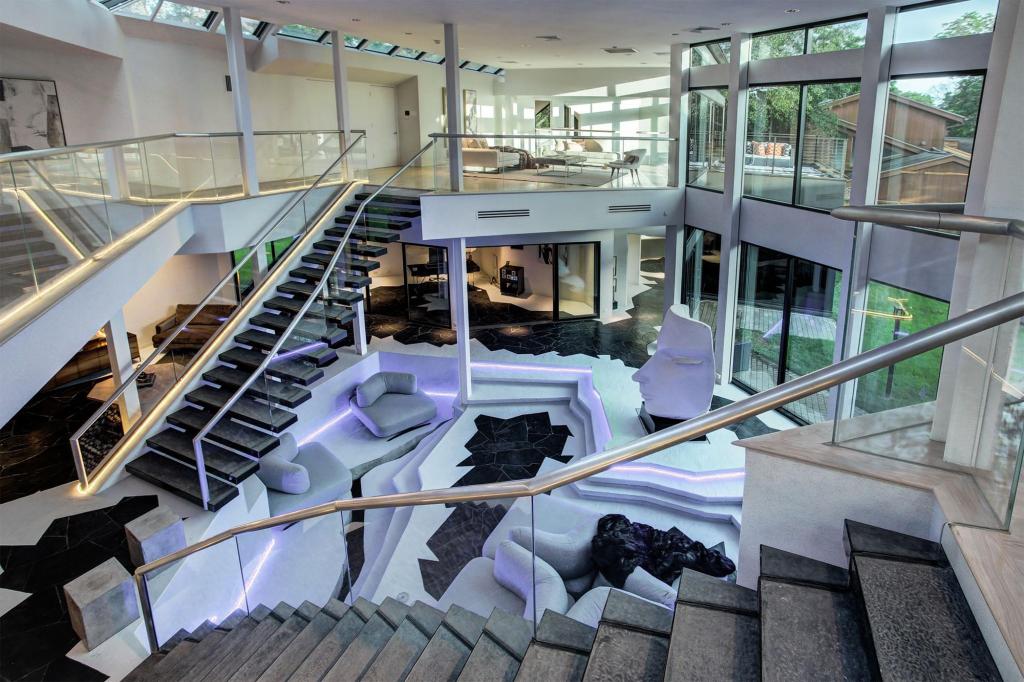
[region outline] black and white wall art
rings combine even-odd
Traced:
[[[0,77],[0,153],[4,153],[65,146],[65,138],[55,81]]]

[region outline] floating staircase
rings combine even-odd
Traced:
[[[258,470],[258,459],[274,450],[280,443],[278,436],[298,420],[293,409],[310,399],[313,386],[326,375],[324,370],[339,358],[335,350],[349,341],[346,326],[357,317],[352,307],[364,298],[361,290],[371,283],[371,273],[379,267],[378,259],[420,215],[419,199],[415,196],[383,193],[368,204],[325,287],[326,303],[313,303],[268,369],[210,432],[203,446],[210,510],[218,510],[239,494],[236,486]],[[201,374],[204,383],[185,394],[186,405],[166,416],[166,426],[146,440],[147,450],[125,466],[128,472],[197,504],[202,503],[192,439],[258,368],[325,275],[324,270],[339,247],[359,203],[348,204],[322,236],[276,286],[276,294],[263,301],[262,310],[248,319],[248,326],[237,333],[218,355],[216,363]],[[355,198],[362,202],[370,193],[359,193]]]
[[[285,604],[236,613],[217,626],[207,621],[191,633],[179,632],[124,679],[128,680],[335,681],[521,681],[554,682],[613,680],[659,681],[730,680],[1000,680],[1000,676],[942,548],[936,543],[848,521],[845,536],[849,557],[849,570],[763,546],[759,587],[756,591],[688,570],[682,576],[674,611],[614,589],[610,593],[596,628],[551,611],[543,613],[535,634],[529,621],[496,609],[486,619],[454,604],[444,613],[420,601],[410,606],[388,597],[378,606],[360,597],[350,606],[332,599],[321,609],[307,602],[296,609]]]

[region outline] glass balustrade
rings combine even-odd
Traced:
[[[486,134],[450,138],[443,134],[434,134],[433,177],[435,191],[452,191],[449,163],[450,145],[458,144],[461,149],[463,172],[462,183],[464,192],[504,192],[554,190],[647,188],[668,186],[670,139],[662,136],[618,136],[600,132],[578,131],[571,134],[538,130],[536,134],[526,135],[504,134]]]

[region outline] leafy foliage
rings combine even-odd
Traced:
[[[995,18],[994,13],[984,13],[976,11],[970,11],[954,20],[944,23],[941,31],[936,34],[935,38],[947,38],[965,36],[991,32],[994,28]]]

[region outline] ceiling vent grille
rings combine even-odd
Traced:
[[[614,47],[604,48],[603,49],[606,53],[613,54],[636,54],[637,50],[633,48],[623,47]]]
[[[608,212],[613,214],[618,213],[643,212],[650,212],[652,208],[651,204],[635,204],[631,205],[610,205],[608,208]]]
[[[555,41],[559,41],[562,39],[557,35],[539,35],[534,37],[537,39],[551,42]]]
[[[718,27],[704,26],[697,26],[695,27],[687,28],[682,30],[682,32],[697,33],[701,33],[709,31],[717,31],[722,30]]]
[[[477,212],[477,219],[483,219],[506,218],[513,218],[530,217],[530,209],[508,209],[506,210],[486,210]]]

